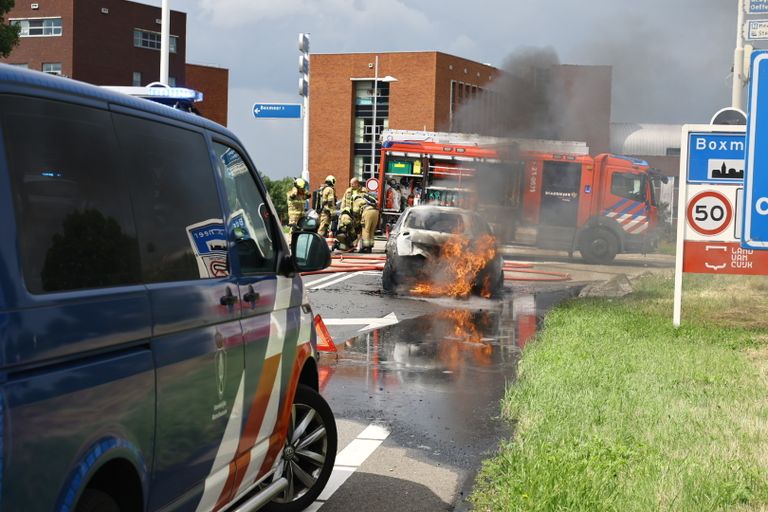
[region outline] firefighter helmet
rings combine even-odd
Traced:
[[[300,178],[296,178],[294,181],[294,186],[298,189],[303,189],[306,187],[306,183],[304,179]]]
[[[328,175],[325,180],[326,183],[328,183],[333,186],[334,185],[335,185],[336,180],[335,176],[331,175]]]

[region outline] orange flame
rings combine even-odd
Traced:
[[[470,310],[448,310],[440,313],[440,317],[447,319],[451,322],[447,336],[451,338],[450,343],[445,343],[440,346],[439,357],[447,367],[453,370],[457,369],[461,366],[461,362],[464,358],[463,353],[469,353],[478,364],[487,365],[491,363],[493,350],[491,345],[483,341],[483,336],[477,323],[482,320],[476,317]]]
[[[490,235],[485,235],[474,241],[469,240],[464,236],[454,233],[441,248],[439,256],[432,262],[427,272],[431,279],[417,283],[410,292],[417,295],[438,296],[466,297],[471,293],[473,284],[478,274],[496,255],[496,245],[495,238]],[[490,283],[486,278],[480,295],[487,298],[491,296]]]

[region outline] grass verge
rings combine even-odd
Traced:
[[[510,387],[502,405],[502,416],[515,423],[515,438],[502,446],[498,455],[482,466],[471,498],[476,510],[609,510],[632,511],[663,510],[768,510],[768,286],[767,278],[686,276],[682,328],[672,328],[672,278],[668,275],[647,277],[636,283],[636,294],[621,300],[573,300],[550,313],[536,342],[527,345],[521,361],[519,381]]]

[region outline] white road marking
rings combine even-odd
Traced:
[[[390,432],[386,427],[371,424],[351,442],[337,455],[333,471],[325,488],[315,502],[305,509],[308,512],[318,511],[344,483],[383,442],[389,436]]]
[[[360,274],[360,272],[352,272],[341,275],[337,279],[330,281],[324,283],[316,286],[310,285],[309,288],[316,290],[321,289],[337,284],[350,278]]]
[[[311,286],[316,285],[329,280],[334,279],[339,276],[338,275],[334,273],[330,273],[319,278],[306,283],[307,286]]]
[[[400,321],[393,311],[392,313],[380,318],[332,318],[324,319],[324,324],[333,326],[364,325],[358,332],[379,328],[398,323]]]

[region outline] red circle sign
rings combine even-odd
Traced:
[[[713,191],[706,191],[698,194],[692,198],[689,202],[687,210],[687,219],[690,226],[697,232],[703,235],[711,236],[716,235],[724,231],[731,224],[733,217],[733,209],[729,200],[726,196],[719,192]]]
[[[375,178],[369,178],[366,182],[366,187],[370,192],[374,192],[378,190],[379,184],[378,180]]]

